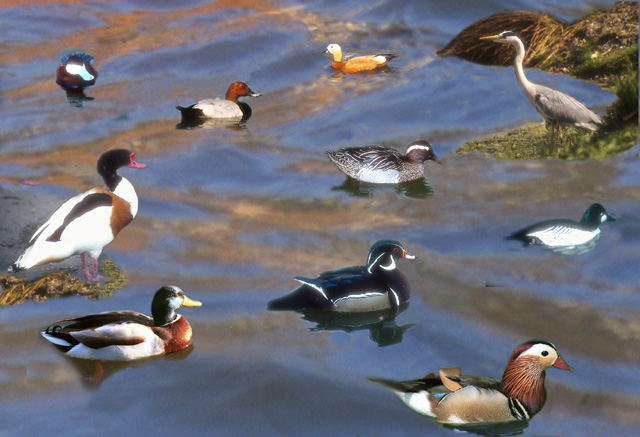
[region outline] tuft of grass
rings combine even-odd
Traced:
[[[619,75],[620,72],[637,71],[638,59],[638,44],[627,47],[616,53],[606,56],[594,56],[595,52],[595,43],[592,41],[576,50],[575,55],[577,58],[576,67],[573,72],[576,77],[589,79],[596,76],[613,75]]]

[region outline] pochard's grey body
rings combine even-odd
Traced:
[[[407,147],[407,151],[404,156],[394,148],[376,145],[361,147],[346,148],[335,151],[326,151],[327,155],[340,171],[352,178],[363,182],[385,184],[401,183],[425,177],[424,161],[428,160],[439,161],[428,141],[412,141]]]
[[[554,127],[573,127],[595,131],[602,122],[601,118],[580,102],[568,95],[548,87],[530,82],[525,76],[523,66],[525,51],[523,43],[513,32],[505,31],[497,35],[480,38],[487,39],[500,43],[511,44],[516,48],[516,55],[513,67],[518,83],[526,97],[551,130],[551,141],[553,142]]]

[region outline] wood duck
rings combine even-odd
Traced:
[[[187,107],[175,106],[181,113],[183,118],[200,120],[207,119],[237,119],[241,121],[248,120],[252,114],[251,108],[248,104],[237,100],[241,97],[257,97],[262,95],[251,90],[247,84],[243,82],[234,82],[229,86],[224,99],[217,98],[213,99],[205,99],[198,102]]]
[[[94,67],[90,64],[94,61],[94,57],[84,52],[74,52],[66,55],[60,59],[60,64],[56,72],[56,83],[66,90],[71,91],[80,91],[85,88],[94,85],[98,74]]]
[[[342,48],[337,44],[330,44],[323,53],[328,53],[333,56],[332,67],[335,69],[344,73],[351,74],[361,72],[371,71],[384,66],[392,59],[397,56],[393,54],[379,54],[371,56],[360,56],[351,58],[345,61],[342,61]]]
[[[394,148],[376,145],[361,147],[355,147],[326,152],[330,160],[335,164],[337,168],[351,178],[364,182],[386,184],[403,183],[425,177],[424,162],[428,160],[440,163],[429,141],[417,140],[408,144],[405,155]]]
[[[175,310],[182,306],[201,306],[201,302],[188,298],[178,286],[164,286],[155,293],[152,302],[152,317],[133,311],[115,311],[88,315],[56,322],[41,332],[42,336],[49,341],[67,356],[78,358],[105,361],[129,361],[177,351],[186,348],[192,341],[192,330],[190,324],[183,316],[176,314]]]
[[[68,200],[35,232],[30,241],[30,245],[8,270],[16,272],[52,262],[61,261],[75,254],[81,254],[83,273],[89,281],[99,281],[100,277],[97,273],[98,258],[105,246],[111,242],[120,231],[133,220],[138,210],[138,199],[134,187],[128,180],[117,174],[118,169],[125,166],[140,169],[147,167],[135,161],[135,154],[125,149],[115,149],[101,154],[97,164],[97,171],[102,177],[108,189],[100,188],[93,188]],[[92,272],[89,271],[86,260],[87,253],[92,261]]]
[[[542,221],[529,226],[514,233],[506,238],[524,242],[524,246],[539,245],[545,246],[550,248],[583,245],[599,238],[601,233],[599,226],[606,222],[612,222],[616,219],[611,217],[601,204],[596,203],[589,206],[581,218],[580,222],[568,219],[557,219]]]
[[[310,308],[332,311],[347,312],[366,312],[398,307],[409,300],[410,294],[410,288],[408,280],[397,268],[396,259],[414,259],[415,256],[408,254],[399,242],[392,240],[380,240],[371,246],[365,266],[357,266],[328,271],[321,273],[315,278],[295,277],[302,285],[287,295],[270,301],[267,309],[274,310],[300,310]]]
[[[442,424],[464,424],[494,422],[527,421],[541,410],[546,400],[545,377],[545,368],[552,367],[572,371],[571,367],[565,362],[554,345],[545,340],[530,340],[518,346],[512,354],[506,366],[502,379],[473,376],[460,376],[460,367],[442,368],[438,377],[431,373],[421,379],[410,381],[398,381],[380,378],[370,378],[370,380],[391,389],[408,407],[420,414],[435,418]]]

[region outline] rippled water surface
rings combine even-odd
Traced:
[[[448,365],[461,365],[465,373],[500,376],[513,348],[532,337],[553,341],[575,372],[547,371],[548,404],[527,426],[524,435],[630,435],[640,427],[640,304],[638,280],[640,257],[640,182],[637,148],[604,162],[498,161],[479,155],[455,155],[460,143],[540,119],[518,89],[511,69],[475,65],[455,58],[438,59],[434,53],[471,22],[504,9],[536,9],[572,21],[594,7],[610,7],[612,1],[500,1],[468,3],[463,1],[355,2],[218,1],[21,2],[8,0],[0,8],[0,126],[0,197],[3,270],[24,249],[23,235],[36,228],[67,196],[101,183],[94,170],[98,155],[109,148],[128,147],[148,169],[120,171],[135,185],[140,197],[140,214],[104,252],[129,274],[128,286],[100,301],[77,297],[0,308],[0,435],[176,434],[245,435],[452,435],[452,431],[409,411],[393,394],[367,381],[367,375],[409,380]],[[94,364],[66,359],[37,334],[42,327],[62,317],[124,308],[148,313],[153,292],[166,283],[178,285],[204,306],[180,310],[194,326],[194,346],[183,352],[130,365],[104,365],[99,379]],[[310,315],[266,312],[266,302],[295,288],[295,275],[312,276],[323,270],[364,263],[370,243],[381,238],[397,238],[419,259],[399,263],[414,289],[410,305],[393,320],[315,320]],[[328,149],[377,143],[400,147],[417,138],[430,140],[445,165],[427,164],[427,182],[399,189],[350,186],[323,154]],[[595,249],[581,256],[565,256],[534,248],[526,250],[502,237],[529,223],[552,217],[579,218],[590,203],[602,202],[618,221],[605,225]],[[226,127],[175,129],[180,120],[176,106],[219,95],[235,80],[243,80],[264,96],[249,100],[254,115],[241,130]],[[71,105],[53,79],[59,53],[80,48],[95,56],[99,77],[80,107]],[[380,74],[352,76],[335,74],[322,50],[334,41],[351,53],[391,52],[400,55]],[[531,69],[529,79],[568,92],[602,115],[615,96],[593,84]],[[79,256],[65,263],[32,270],[29,277],[59,268],[73,268],[78,275]],[[13,215],[12,197],[25,198],[26,213]],[[22,179],[38,180],[39,186],[19,185]]]

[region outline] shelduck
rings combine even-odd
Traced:
[[[155,293],[151,304],[152,317],[133,311],[117,311],[94,314],[58,321],[41,331],[42,336],[67,356],[84,359],[107,361],[127,361],[150,357],[181,350],[190,345],[192,340],[192,328],[186,318],[174,312],[181,306],[202,306],[201,302],[188,298],[178,286],[164,286]]]
[[[132,168],[141,169],[147,166],[135,161],[135,154],[125,149],[115,149],[101,154],[97,164],[97,171],[102,177],[108,189],[94,188],[71,198],[58,208],[49,219],[35,232],[30,241],[30,245],[8,270],[16,272],[52,262],[61,261],[75,254],[81,254],[83,273],[89,281],[99,281],[100,277],[97,273],[99,256],[106,245],[110,243],[121,230],[134,219],[138,210],[138,198],[132,184],[125,178],[117,174],[118,169],[125,166]],[[92,273],[88,270],[86,255],[92,260]]]
[[[546,400],[545,377],[545,369],[551,367],[572,371],[553,344],[544,340],[530,340],[517,347],[512,354],[506,366],[502,379],[473,376],[460,376],[460,367],[442,368],[438,377],[431,373],[421,379],[410,381],[398,381],[381,378],[368,378],[373,382],[380,384],[392,391],[413,411],[434,418],[440,423],[449,424],[495,423],[500,422],[527,421],[541,410]]]
[[[330,311],[347,312],[358,312],[375,311],[391,308],[396,308],[409,300],[410,294],[410,286],[408,280],[397,268],[396,259],[412,259],[416,257],[407,253],[400,243],[394,240],[380,240],[373,244],[370,249],[365,266],[356,266],[323,272],[315,278],[295,277],[302,285],[287,295],[270,301],[267,309],[274,310],[299,310],[313,308]]]
[[[385,146],[375,145],[360,147],[345,148],[335,151],[326,151],[327,155],[340,171],[352,178],[364,182],[386,184],[402,183],[425,177],[424,161],[429,160],[440,163],[430,143],[423,140],[409,142],[404,156],[394,148]]]
[[[323,53],[328,53],[333,56],[333,60],[331,64],[334,69],[344,73],[351,74],[361,72],[371,71],[384,66],[392,59],[398,56],[391,54],[380,54],[354,57],[342,62],[342,48],[337,44],[330,44]]]
[[[217,98],[213,99],[205,99],[198,102],[187,107],[176,106],[183,118],[200,120],[207,119],[237,119],[241,121],[245,121],[251,117],[252,113],[251,107],[247,104],[238,100],[241,97],[257,97],[262,95],[251,90],[247,84],[243,82],[234,82],[229,86],[224,99]]]

